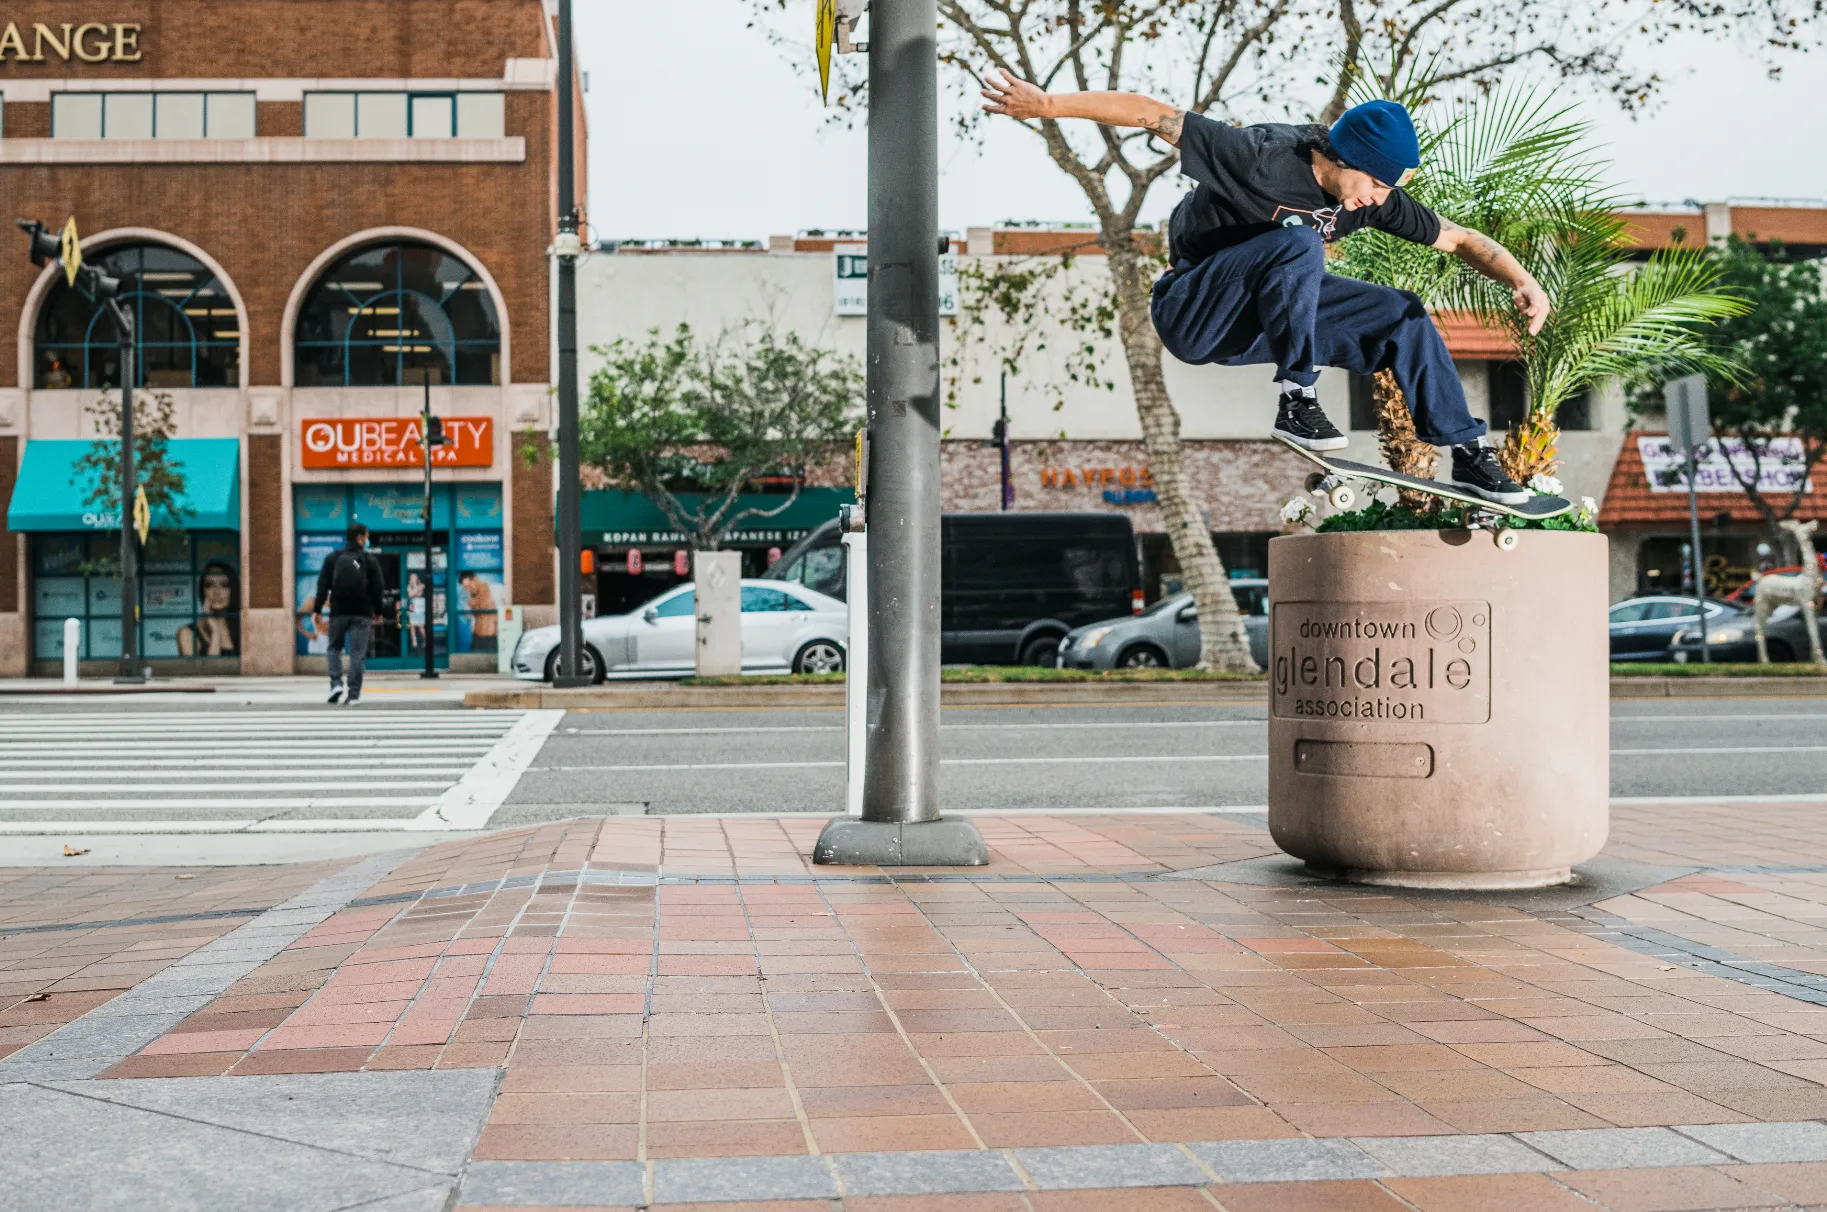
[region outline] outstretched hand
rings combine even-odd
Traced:
[[[1538,284],[1531,280],[1524,285],[1516,288],[1513,295],[1514,306],[1529,318],[1528,332],[1531,336],[1538,335],[1552,309],[1546,294]]]
[[[1023,120],[1045,117],[1048,112],[1048,94],[1033,84],[1016,79],[1005,72],[994,72],[985,77],[985,86],[981,91],[987,102],[984,107],[986,112],[1004,115]]]

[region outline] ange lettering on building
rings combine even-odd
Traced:
[[[61,61],[66,63],[139,62],[143,58],[140,43],[142,24],[138,22],[72,22],[48,23],[7,20],[0,30],[0,63]]]
[[[1482,723],[1490,718],[1490,605],[1484,602],[1275,602],[1271,608],[1271,711],[1284,718],[1445,723]]]
[[[423,465],[422,426],[420,417],[397,418],[306,418],[301,425],[302,467],[309,469],[416,467]],[[447,445],[432,447],[433,467],[469,466],[486,467],[493,462],[493,421],[487,416],[441,418]]]

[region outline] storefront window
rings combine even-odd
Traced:
[[[226,289],[200,261],[174,248],[150,244],[119,246],[86,258],[106,275],[122,280],[120,302],[133,316],[137,343],[137,385],[153,388],[228,387],[238,386],[240,332],[235,307]],[[119,347],[115,328],[103,305],[68,286],[61,275],[55,278],[37,318],[34,355],[35,385],[43,389],[120,387]]]
[[[141,656],[151,659],[239,657],[239,537],[233,532],[154,531],[140,554]],[[82,659],[112,659],[120,656],[121,636],[119,537],[111,533],[47,533],[33,536],[35,641],[35,659],[54,660],[62,658],[64,620],[75,617],[82,623]]]
[[[503,511],[499,484],[491,483],[438,484],[433,491],[433,547],[429,576],[426,569],[422,486],[409,484],[299,485],[294,490],[296,645],[298,655],[320,655],[327,650],[327,625],[315,617],[317,579],[329,556],[344,546],[344,531],[351,520],[370,527],[369,549],[380,567],[383,587],[382,623],[375,630],[370,652],[375,668],[413,668],[422,665],[426,642],[431,642],[438,664],[446,664],[450,653],[494,653],[498,636],[498,608],[505,605]]]
[[[302,308],[296,328],[296,383],[301,386],[393,386],[422,384],[492,385],[500,382],[500,328],[493,300],[480,277],[464,262],[434,247],[418,244],[386,244],[366,247],[338,261],[313,287]]]

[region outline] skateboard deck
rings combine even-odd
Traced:
[[[1521,505],[1509,505],[1490,501],[1437,480],[1425,479],[1392,471],[1384,467],[1335,458],[1325,453],[1308,450],[1277,434],[1271,434],[1285,447],[1321,469],[1334,481],[1349,478],[1415,490],[1469,506],[1482,513],[1528,520],[1539,520],[1555,517],[1573,511],[1573,503],[1557,496],[1536,496]],[[1334,504],[1343,506],[1335,497]],[[1310,484],[1309,492],[1317,488]]]

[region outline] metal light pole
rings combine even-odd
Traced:
[[[582,666],[580,559],[581,535],[581,495],[578,408],[576,305],[576,261],[581,252],[575,197],[573,59],[571,0],[559,0],[557,17],[558,197],[558,229],[554,247],[557,263],[558,426],[559,432],[557,516],[559,563],[559,655],[553,683],[556,688],[590,684]]]
[[[1705,574],[1697,507],[1697,449],[1709,439],[1710,419],[1704,376],[1692,375],[1672,381],[1665,386],[1665,407],[1672,436],[1685,452],[1690,521],[1690,557],[1703,663],[1710,663],[1710,644],[1706,608]]]
[[[435,667],[435,618],[433,606],[434,557],[432,447],[441,443],[441,434],[434,434],[430,395],[429,368],[425,370],[421,436],[424,469],[424,492],[423,503],[425,570],[422,585],[425,623],[424,642],[424,667],[420,675],[422,679],[435,679],[439,676]],[[410,628],[410,603],[408,603],[408,632]]]
[[[121,646],[116,684],[137,685],[147,680],[138,655],[138,626],[140,611],[137,587],[137,547],[134,526],[134,514],[138,488],[134,441],[133,384],[136,376],[134,327],[129,313],[112,297],[105,301],[117,330],[122,378],[121,448],[120,460],[121,526],[120,538]]]
[[[1011,457],[1009,435],[1009,418],[1007,409],[1006,370],[1000,375],[1000,415],[995,427],[995,435],[999,449],[1001,481],[1001,510],[1006,511],[1013,509],[1014,495],[1011,471]]]
[[[870,9],[869,43],[867,403],[869,422],[868,463],[868,716],[862,818],[838,817],[826,824],[813,853],[818,863],[882,865],[984,864],[988,855],[980,836],[967,820],[940,820],[938,788],[940,617],[939,351],[937,172],[936,0],[878,0]]]

